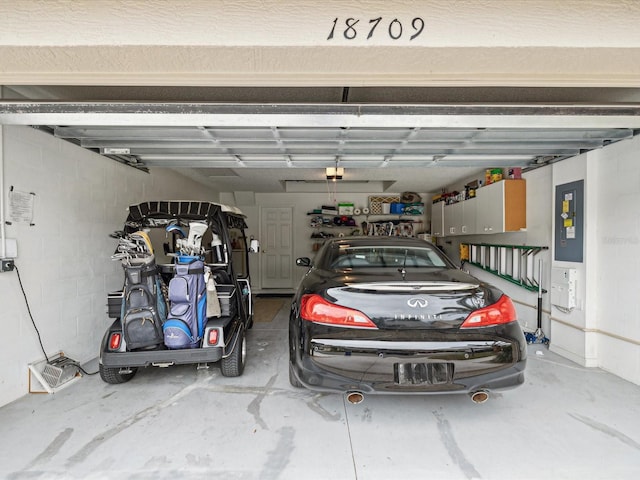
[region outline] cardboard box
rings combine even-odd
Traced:
[[[338,214],[341,215],[353,215],[354,209],[354,204],[352,203],[339,203],[338,206]]]

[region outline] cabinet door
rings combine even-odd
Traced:
[[[445,235],[460,235],[463,221],[463,202],[459,202],[457,203],[444,206],[444,229]]]
[[[519,231],[526,228],[526,181],[522,179],[503,180],[504,198],[504,231]]]
[[[465,235],[476,234],[477,232],[477,203],[477,199],[473,198],[462,202],[463,207],[462,216],[461,234]]]
[[[477,233],[482,234],[487,234],[500,233],[504,232],[504,181],[485,186],[477,190],[476,194],[477,204]]]
[[[439,202],[432,205],[431,217],[431,235],[438,237],[444,237],[444,202]]]

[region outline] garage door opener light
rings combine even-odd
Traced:
[[[342,167],[327,167],[326,170],[326,176],[327,180],[331,180],[333,181],[340,180],[343,178],[344,172],[344,168]]]

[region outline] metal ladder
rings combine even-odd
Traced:
[[[540,289],[538,282],[535,278],[535,256],[540,252],[549,248],[541,246],[501,245],[478,243],[461,243],[460,248],[460,254],[461,260],[498,276],[503,279],[528,290],[536,292]],[[546,289],[541,291],[546,293]]]

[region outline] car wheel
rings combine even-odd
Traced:
[[[223,376],[230,377],[236,377],[243,374],[246,358],[246,340],[245,331],[243,328],[238,339],[230,355],[221,359],[221,372]]]
[[[295,374],[293,365],[289,362],[289,381],[292,386],[296,388],[304,388],[304,386],[298,379]]]
[[[119,384],[124,383],[130,381],[134,377],[137,372],[137,368],[131,368],[131,373],[120,373],[120,368],[113,368],[105,367],[100,363],[99,368],[100,375],[103,381],[110,384]]]

